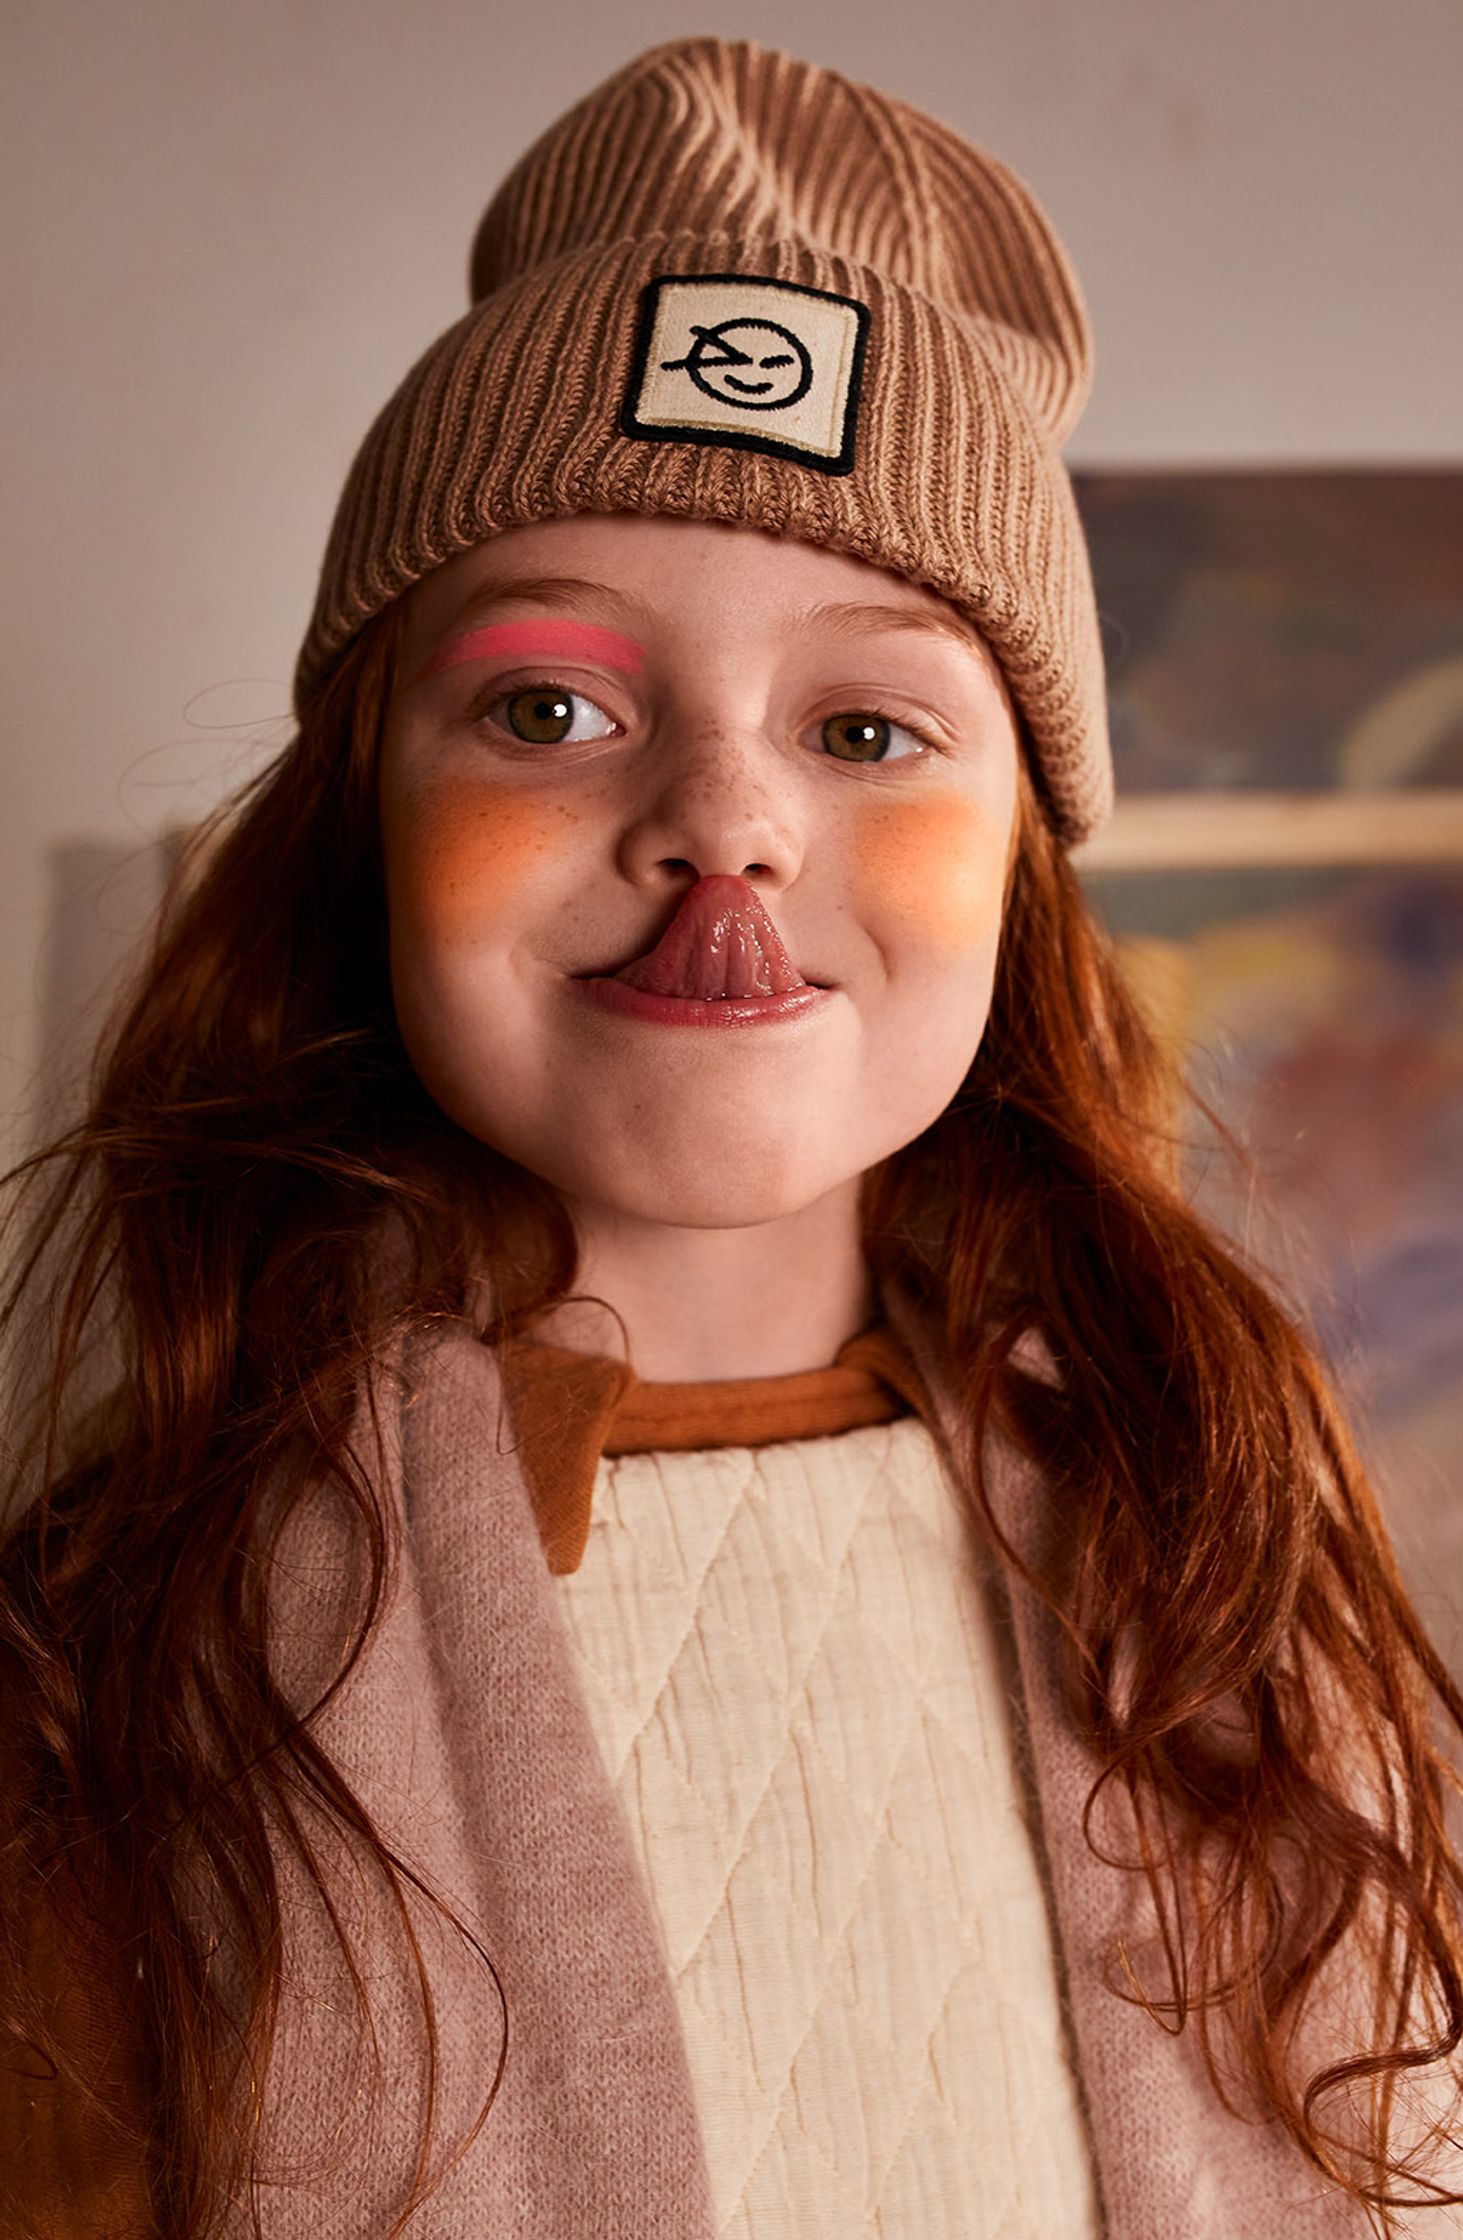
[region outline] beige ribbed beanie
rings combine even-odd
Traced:
[[[1000,663],[1029,733],[1053,826],[1068,844],[1094,831],[1111,805],[1111,769],[1100,639],[1086,546],[1060,452],[1091,387],[1091,348],[1080,290],[1060,244],[1030,194],[1006,167],[905,103],[756,44],[700,36],[661,45],[625,67],[550,128],[509,175],[482,217],[470,266],[474,308],[424,355],[376,421],[354,462],[329,540],[315,611],[296,671],[296,706],[309,701],[352,636],[397,595],[455,553],[512,526],[580,512],[656,513],[741,522],[860,556],[939,592],[974,622]]]

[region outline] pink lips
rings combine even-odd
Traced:
[[[748,1024],[757,1019],[793,1016],[826,1000],[829,991],[804,980],[792,963],[774,924],[748,882],[736,875],[710,875],[689,890],[652,949],[611,974],[588,976],[586,990],[608,1009],[666,1023],[718,1025]]]

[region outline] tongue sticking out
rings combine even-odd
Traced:
[[[734,875],[714,875],[702,878],[687,894],[654,948],[611,977],[642,992],[669,997],[711,999],[782,994],[806,985],[791,963],[777,930],[748,882]]]

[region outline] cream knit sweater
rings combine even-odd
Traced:
[[[840,1434],[694,1452],[628,1454],[599,1461],[585,1554],[556,1587],[597,1739],[642,1862],[682,2019],[705,2140],[718,2232],[729,2240],[912,2240],[1082,2240],[1098,2230],[1087,2137],[1064,2032],[1046,1910],[1014,1770],[1000,1663],[974,1553],[927,1425],[912,1416]]]

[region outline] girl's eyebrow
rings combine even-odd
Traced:
[[[868,602],[828,602],[806,610],[799,618],[801,625],[823,629],[834,635],[854,636],[877,631],[934,635],[954,644],[986,665],[992,665],[992,656],[975,627],[962,621],[957,613]]]
[[[413,685],[464,662],[497,656],[565,658],[590,660],[632,676],[638,674],[644,665],[644,651],[636,641],[601,626],[564,619],[546,617],[471,627],[448,637],[412,680]]]

